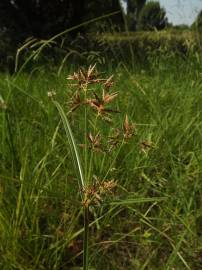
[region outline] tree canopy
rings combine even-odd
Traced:
[[[11,35],[13,39],[21,40],[29,36],[33,36],[39,38],[46,38],[58,33],[72,26],[77,25],[87,20],[112,12],[120,10],[121,11],[119,0],[110,0],[106,1],[96,0],[98,1],[90,0],[88,1],[78,0],[11,0],[0,0],[0,29],[6,31]],[[115,24],[121,23],[121,12],[116,16],[111,17],[111,19]]]
[[[125,0],[125,1],[127,4],[127,15],[129,27],[130,30],[135,31],[137,27],[138,18],[141,10],[144,6],[146,2],[146,0]]]
[[[153,29],[162,30],[167,25],[167,21],[165,9],[160,6],[159,2],[153,1],[150,2],[146,3],[142,9],[139,15],[138,26],[139,29],[144,30],[155,30]]]
[[[202,46],[202,10],[201,10],[198,15],[195,21],[192,26],[192,29],[193,27],[196,31],[197,29],[199,42]]]
[[[193,27],[197,28],[197,30],[199,30],[202,34],[202,10],[201,10],[198,15],[194,23],[193,22]]]

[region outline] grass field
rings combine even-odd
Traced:
[[[118,93],[112,108],[121,112],[114,114],[113,123],[108,123],[94,116],[95,112],[85,111],[91,115],[85,117],[81,107],[67,116],[77,143],[81,144],[85,138],[83,116],[91,121],[87,125],[95,129],[95,121],[99,121],[99,129],[103,139],[103,145],[107,144],[105,138],[113,133],[112,126],[123,128],[126,113],[129,121],[135,124],[133,137],[121,147],[119,146],[110,153],[102,151],[83,153],[83,148],[78,146],[87,178],[114,179],[117,185],[114,191],[109,193],[102,201],[90,207],[89,220],[90,224],[89,235],[89,255],[90,269],[126,270],[181,270],[186,269],[197,270],[202,268],[202,94],[202,69],[199,58],[189,59],[170,59],[161,61],[156,58],[149,67],[128,70],[125,65],[115,68],[96,66],[106,78],[113,74],[115,83],[112,90]],[[77,178],[72,163],[68,141],[58,111],[47,94],[50,90],[56,92],[55,99],[67,113],[70,89],[65,78],[78,69],[72,66],[58,75],[56,71],[46,71],[46,67],[11,76],[7,74],[0,74],[0,230],[0,269],[5,270],[81,269],[82,264],[83,242],[83,214]]]

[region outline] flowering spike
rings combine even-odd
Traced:
[[[93,73],[94,69],[95,70],[96,65],[95,63],[92,67],[90,64],[88,71],[87,70],[87,74],[88,80],[90,78]]]

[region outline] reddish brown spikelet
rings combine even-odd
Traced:
[[[87,72],[87,77],[89,80],[93,78],[94,76],[94,75],[96,64],[95,64],[92,66],[90,65]]]
[[[103,104],[107,104],[111,102],[117,97],[118,93],[117,92],[109,94],[107,92],[106,94],[104,90],[103,89],[102,100]]]
[[[113,82],[112,80],[113,76],[112,74],[105,82],[104,85],[105,89],[107,90],[112,87],[114,83]]]
[[[97,133],[94,137],[90,132],[87,136],[88,139],[91,145],[90,144],[90,149],[97,151],[102,151],[101,142],[101,138],[99,133]]]
[[[150,149],[154,148],[153,143],[151,141],[145,140],[146,141],[142,141],[140,144],[140,148],[142,152],[147,153]]]
[[[113,93],[111,94],[105,93],[104,89],[103,92],[101,99],[94,91],[93,93],[95,98],[93,99],[89,99],[87,100],[87,104],[89,104],[93,109],[97,111],[98,115],[99,116],[100,116],[105,120],[109,122],[111,122],[111,119],[109,113],[115,113],[119,111],[108,108],[104,107],[109,103],[112,102],[114,99],[118,94],[119,93]]]
[[[124,138],[127,139],[131,138],[135,133],[135,128],[134,124],[130,124],[129,121],[127,113],[123,124],[123,130]]]
[[[117,183],[113,180],[115,179],[113,179],[109,181],[105,181],[101,183],[99,188],[100,192],[100,194],[109,192],[113,192],[112,191],[117,185]]]

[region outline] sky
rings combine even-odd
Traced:
[[[176,25],[179,24],[184,24],[191,25],[195,20],[200,10],[202,10],[202,0],[159,0],[160,3],[162,7],[166,8],[166,12],[169,22],[171,22]]]
[[[173,23],[175,25],[184,24],[191,25],[195,20],[200,10],[202,10],[202,0],[159,0],[161,6],[165,8],[166,12],[169,22]]]

